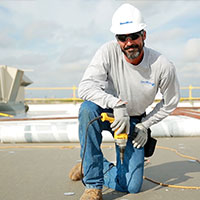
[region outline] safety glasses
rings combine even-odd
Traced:
[[[117,34],[116,36],[117,40],[122,41],[120,42],[125,42],[129,37],[131,40],[135,40],[139,38],[142,34],[141,32],[136,32],[138,33],[124,34]]]

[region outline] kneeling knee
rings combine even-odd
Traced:
[[[95,104],[95,103],[88,101],[86,101],[82,103],[80,108],[79,113],[80,114],[86,117],[87,116],[91,116],[89,115],[93,116],[95,112],[96,113],[98,110],[98,105]]]
[[[131,184],[129,184],[128,188],[128,192],[131,193],[139,193],[141,191],[142,183],[144,181],[138,181],[140,182],[135,182]]]

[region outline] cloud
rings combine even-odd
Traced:
[[[6,48],[13,47],[16,41],[14,40],[16,39],[11,38],[7,33],[6,31],[1,31],[0,34],[0,48]]]
[[[181,36],[185,35],[186,32],[185,31],[183,28],[175,27],[176,28],[172,28],[164,31],[159,31],[154,33],[150,35],[149,34],[149,39],[152,44],[159,43],[167,41],[173,41],[173,42],[177,41],[180,37],[181,34]]]
[[[33,21],[26,26],[24,32],[25,39],[30,40],[35,39],[42,40],[53,39],[55,35],[59,30],[61,28],[60,25],[55,22],[47,21],[40,21],[34,20],[36,21]]]
[[[60,87],[58,86],[66,87],[70,87],[74,85],[78,86],[79,83],[86,68],[88,64],[88,60],[80,60],[76,62],[64,63],[59,65],[57,64],[53,67],[51,67],[48,63],[44,63],[43,65],[38,66],[38,68],[33,72],[27,73],[31,80],[33,80],[35,86],[46,87]]]
[[[197,86],[199,85],[200,73],[200,60],[199,56],[200,48],[200,38],[191,38],[185,42],[182,49],[177,52],[177,53],[181,54],[179,55],[179,59],[177,62],[177,69],[180,82],[181,86],[186,86],[190,85]]]
[[[163,53],[167,56],[169,56],[174,59],[175,57],[179,56],[177,53],[179,50],[180,47],[182,49],[183,44],[182,38],[185,34],[186,36],[186,31],[182,28],[176,27],[163,31],[165,30],[161,30],[154,33],[148,33],[147,31],[147,41],[146,41],[148,46],[162,52]]]
[[[195,86],[199,86],[199,82],[200,76],[199,77],[200,71],[200,62],[182,62],[182,64],[178,71],[178,74],[179,80],[181,84],[181,86],[187,86],[191,85]]]
[[[183,66],[181,71],[183,74],[183,76],[188,77],[199,77],[200,71],[200,63],[198,62],[189,62],[184,65],[186,66]]]
[[[75,45],[71,47],[66,49],[60,57],[59,62],[60,63],[62,64],[67,63],[75,62],[79,60],[88,59],[89,55],[88,48],[90,47],[86,46],[83,46]]]
[[[198,7],[200,6],[200,2],[198,1],[183,1],[171,1],[172,0],[164,1],[159,1],[155,0],[153,1],[149,1],[148,5],[145,1],[145,6],[143,6],[143,8],[142,12],[144,16],[145,20],[147,24],[147,29],[154,32],[155,31],[166,30],[169,28],[175,27],[179,26],[179,23],[182,22],[186,21],[192,17],[190,16],[193,16],[198,15],[199,11]],[[183,23],[185,28],[188,24],[184,23]]]
[[[46,62],[48,59],[47,55],[35,54],[29,53],[31,54],[23,54],[19,56],[11,55],[5,58],[1,59],[0,58],[0,62],[5,64],[7,65],[14,66],[18,66],[20,68],[26,66],[36,67],[37,66]]]
[[[188,40],[185,46],[184,52],[185,56],[185,60],[187,61],[191,61],[190,62],[192,61],[194,62],[196,61],[197,63],[197,60],[200,64],[200,38],[193,38],[189,40]]]

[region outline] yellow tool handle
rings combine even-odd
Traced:
[[[108,121],[111,123],[115,122],[114,121],[114,115],[111,113],[101,113],[101,119],[103,122]]]
[[[114,121],[114,115],[111,113],[102,113],[101,115],[101,119],[104,123],[104,121],[109,121],[111,123],[115,122]],[[114,139],[128,139],[128,134],[126,133],[121,133],[117,135],[116,132],[118,130],[115,130],[114,137]]]

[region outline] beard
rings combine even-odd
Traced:
[[[128,59],[132,60],[138,57],[141,53],[143,49],[144,45],[144,40],[142,45],[132,45],[128,46],[123,49],[122,50],[122,51]],[[132,48],[132,50],[128,51],[128,50]]]

